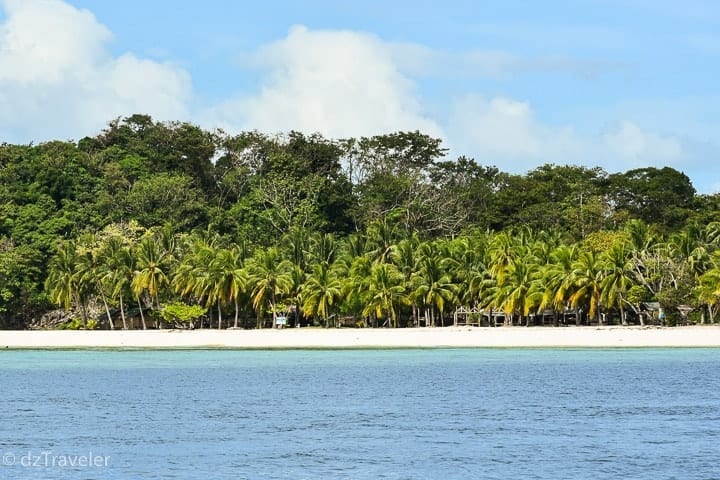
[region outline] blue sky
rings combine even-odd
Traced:
[[[369,135],[399,130],[419,129],[443,138],[453,157],[462,154],[511,172],[524,172],[542,163],[598,165],[611,172],[639,167],[668,165],[688,173],[699,192],[720,192],[720,90],[720,2],[647,0],[503,1],[281,1],[249,2],[207,1],[0,0],[0,141],[22,142],[78,138],[96,133],[112,118],[140,111],[162,120],[189,120],[210,129],[220,127],[231,133],[250,128],[273,132],[295,129],[336,137]]]

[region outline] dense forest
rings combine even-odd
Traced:
[[[529,324],[538,312],[583,311],[587,322],[636,322],[643,302],[660,302],[673,322],[681,304],[693,307],[692,321],[712,323],[720,301],[720,195],[698,195],[687,176],[671,168],[643,168],[617,173],[578,166],[543,165],[523,175],[510,174],[467,157],[448,159],[440,140],[415,132],[400,132],[366,138],[329,139],[319,135],[209,132],[188,123],[160,123],[143,114],[114,120],[95,137],[30,145],[0,144],[0,327],[22,329],[57,307],[73,312],[68,328],[109,328],[193,325],[263,327],[280,314],[301,325],[403,326],[448,324],[458,307],[503,311],[506,323]]]

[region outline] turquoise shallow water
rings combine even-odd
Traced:
[[[0,479],[173,479],[340,478],[367,479],[563,478],[720,479],[720,349],[535,350],[511,349],[430,350],[267,351],[0,351],[0,455]],[[91,466],[78,464],[85,457],[107,458]]]

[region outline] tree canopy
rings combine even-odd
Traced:
[[[164,305],[202,305],[210,319],[231,313],[237,326],[239,317],[271,318],[281,311],[328,326],[336,316],[355,317],[358,324],[411,325],[423,318],[430,324],[441,324],[452,309],[469,303],[523,317],[547,308],[578,307],[595,316],[609,312],[624,320],[642,300],[703,306],[711,318],[720,300],[718,292],[720,195],[697,195],[687,175],[670,167],[649,167],[620,172],[570,165],[543,165],[525,174],[508,173],[469,157],[448,158],[440,140],[418,132],[396,132],[371,137],[332,139],[293,131],[283,134],[209,132],[186,122],[159,122],[140,114],[114,120],[95,137],[30,145],[0,144],[0,326],[20,328],[56,306],[67,307],[83,317],[89,304],[103,304],[106,316],[132,308],[158,325],[171,314],[160,315]]]

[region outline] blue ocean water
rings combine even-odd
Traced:
[[[335,479],[515,479],[711,479],[720,478],[720,349],[614,349],[602,350],[499,349],[439,349],[435,350],[147,351],[0,351],[0,479]]]

